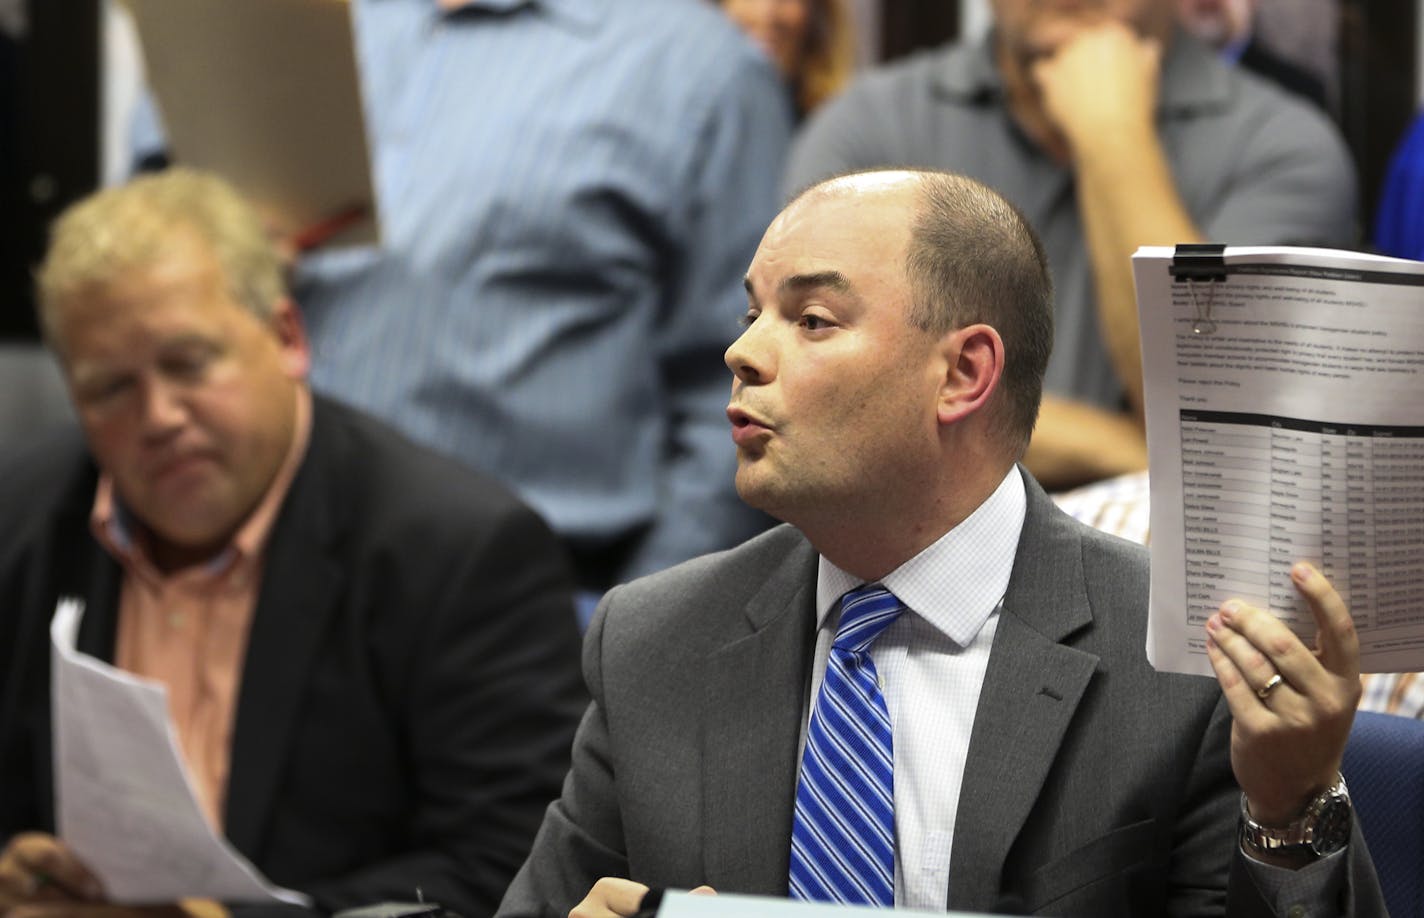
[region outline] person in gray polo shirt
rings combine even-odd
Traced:
[[[1172,0],[992,0],[994,27],[984,40],[928,51],[870,72],[812,117],[794,146],[784,186],[789,193],[841,171],[885,165],[932,167],[960,172],[993,186],[1024,211],[1044,241],[1056,287],[1054,355],[1045,380],[1047,395],[1026,463],[1046,486],[1067,486],[1145,467],[1140,351],[1129,255],[1139,246],[1205,241],[1239,244],[1347,244],[1355,230],[1356,181],[1351,160],[1336,131],[1320,112],[1260,79],[1222,64],[1211,49],[1175,27]]]

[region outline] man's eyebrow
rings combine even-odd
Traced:
[[[158,349],[162,352],[167,352],[197,348],[211,350],[218,349],[219,345],[211,336],[196,333],[185,333],[161,342]]]
[[[104,365],[96,365],[91,361],[73,363],[70,367],[69,371],[76,386],[83,387],[92,384],[96,380],[118,376],[118,372]]]
[[[782,279],[778,285],[778,293],[799,292],[819,288],[828,288],[841,293],[853,292],[849,280],[839,271],[830,270],[826,271],[791,275]],[[749,295],[755,297],[750,277],[744,277],[743,284]]]
[[[848,293],[852,291],[851,283],[841,272],[832,270],[812,273],[791,275],[783,279],[778,286],[781,292],[800,292],[817,288],[828,288],[837,292]]]

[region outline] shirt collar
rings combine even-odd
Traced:
[[[1175,29],[1166,50],[1160,84],[1159,111],[1175,114],[1197,110],[1223,107],[1230,103],[1230,70],[1206,44],[1180,29]],[[1003,102],[1003,82],[994,59],[994,34],[991,29],[983,38],[971,44],[951,48],[939,62],[934,75],[935,93],[946,101],[960,104],[971,103]]]
[[[264,495],[252,512],[235,533],[229,544],[201,566],[205,575],[216,576],[238,564],[255,558],[259,555],[304,456],[310,437],[312,408],[310,391],[304,386],[298,386],[293,438],[287,454]],[[91,530],[107,551],[120,562],[155,579],[161,579],[149,553],[142,523],[120,500],[111,474],[101,472],[90,516]]]
[[[996,490],[971,515],[931,545],[879,580],[908,607],[962,648],[972,642],[997,607],[1007,588],[1026,512],[1025,486],[1017,466],[1011,468]],[[820,557],[817,586],[817,628],[824,627],[843,594],[865,582]]]

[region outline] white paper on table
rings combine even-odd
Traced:
[[[1310,610],[1291,585],[1288,568],[1293,561],[1310,560],[1327,574],[1349,605],[1360,637],[1363,672],[1424,670],[1424,263],[1351,252],[1278,246],[1225,248],[1226,281],[1174,281],[1169,271],[1175,249],[1145,246],[1133,257],[1142,345],[1151,488],[1151,592],[1147,655],[1159,670],[1210,675],[1203,624],[1225,599],[1235,597],[1272,610],[1309,644],[1316,629]]]
[[[785,898],[731,894],[706,895],[670,891],[666,893],[657,912],[658,918],[827,918],[873,911],[877,916],[890,914],[923,915],[921,910],[901,908],[890,909],[867,906],[804,901]],[[947,912],[947,918],[973,918],[977,913]]]
[[[102,881],[110,901],[121,904],[167,903],[191,897],[233,902],[280,902],[309,905],[306,895],[274,886],[206,822],[169,718],[165,686],[122,671],[74,649],[84,605],[78,599],[60,599],[52,624],[54,759],[59,836]]]

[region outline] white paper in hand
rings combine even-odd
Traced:
[[[303,894],[275,887],[206,822],[169,718],[165,686],[141,679],[74,649],[84,604],[76,599],[61,599],[52,622],[52,699],[58,835],[102,881],[110,901],[121,904],[170,903],[182,898],[212,898],[227,902],[282,902],[304,905],[310,901]]]
[[[1141,332],[1151,488],[1151,588],[1147,655],[1158,670],[1211,675],[1204,624],[1223,601],[1234,597],[1270,609],[1310,647],[1318,625],[1288,576],[1293,561],[1309,560],[1330,578],[1354,616],[1362,672],[1411,672],[1424,666],[1424,475],[1424,263],[1363,253],[1284,246],[1229,246],[1215,256],[1216,281],[1174,277],[1175,248],[1142,247],[1133,258]]]

